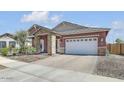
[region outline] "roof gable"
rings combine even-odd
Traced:
[[[33,35],[34,34],[40,30],[50,31],[50,29],[36,24],[34,24],[28,31],[29,35]]]
[[[0,38],[5,37],[9,37],[14,39],[14,36],[13,35],[9,33],[4,33],[6,34],[0,35]]]
[[[46,27],[41,26],[36,24],[34,24],[28,31],[29,36],[34,35],[34,34],[43,32],[56,34],[58,33]]]
[[[70,30],[81,29],[86,28],[88,27],[84,26],[73,23],[65,21],[63,21],[63,22],[59,24],[51,30],[60,31],[60,32],[63,31]]]

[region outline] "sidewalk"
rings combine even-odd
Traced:
[[[29,82],[27,81],[34,82],[123,82],[123,80],[112,78],[99,76],[85,73],[77,72],[76,71],[60,69],[46,66],[34,64],[32,63],[28,63],[12,60],[5,58],[0,56],[0,64],[4,66],[8,67],[8,68],[1,70],[0,71],[0,81],[9,82],[23,82],[21,81]]]

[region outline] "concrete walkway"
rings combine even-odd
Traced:
[[[48,66],[40,65],[31,63],[27,63],[18,61],[11,60],[3,57],[0,57],[0,64],[4,66],[8,67],[8,68],[1,70],[0,71],[0,81],[3,82],[29,82],[27,81],[32,82],[101,82],[99,81],[104,82],[120,82],[124,80],[117,79],[106,77],[99,76],[86,73],[80,72],[69,70],[61,69]]]

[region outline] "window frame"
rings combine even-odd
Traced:
[[[5,41],[0,41],[0,48],[6,48],[7,46],[7,42]]]
[[[15,48],[16,46],[16,42],[14,41],[9,41],[9,47],[10,47],[12,43],[12,48]],[[14,44],[14,45],[13,46],[13,44]]]

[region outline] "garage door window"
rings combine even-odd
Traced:
[[[77,41],[79,41],[78,39]]]
[[[76,41],[74,40],[73,40],[74,42]]]
[[[89,41],[92,41],[92,39],[89,39]]]
[[[93,40],[96,41],[96,39]]]

